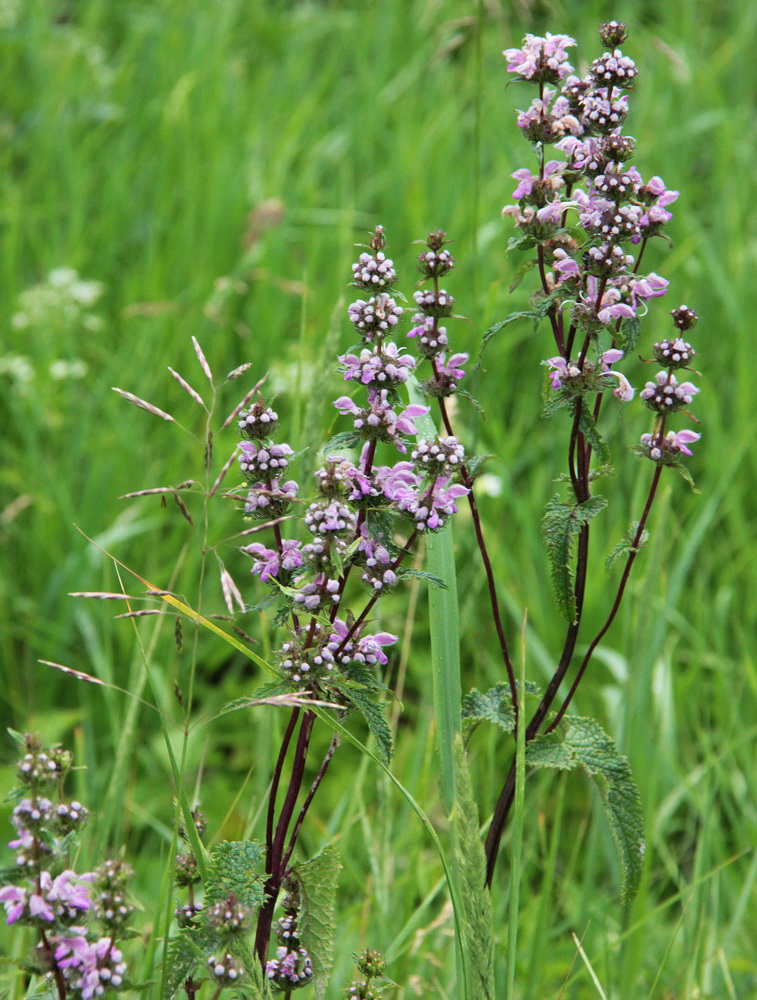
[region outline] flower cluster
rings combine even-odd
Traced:
[[[370,949],[356,957],[356,963],[360,978],[352,983],[345,993],[346,1000],[376,1000],[383,990],[376,987],[372,980],[376,978],[382,978],[386,964],[382,956],[378,951]]]
[[[667,281],[654,274],[640,276],[631,248],[660,233],[671,217],[668,207],[678,196],[677,192],[668,190],[659,176],[646,182],[630,161],[636,143],[621,133],[628,109],[628,91],[638,73],[632,61],[615,48],[593,62],[583,80],[576,76],[567,59],[566,49],[576,43],[563,34],[540,39],[529,35],[522,49],[505,50],[509,70],[523,80],[539,83],[539,95],[527,110],[519,112],[519,125],[529,140],[538,144],[540,162],[538,174],[521,168],[513,175],[519,182],[512,195],[518,204],[506,206],[502,213],[512,217],[525,236],[542,243],[547,263],[552,264],[551,285],[560,291],[559,300],[572,303],[574,321],[592,333],[614,321],[635,317],[643,303],[666,292]],[[575,213],[583,236],[579,241],[565,236],[565,226],[569,213]],[[545,161],[544,146],[553,145],[566,158]],[[611,42],[624,35],[623,31],[604,34]],[[547,83],[561,84],[560,90],[547,87]]]
[[[666,294],[668,280],[653,272],[642,274],[640,265],[648,240],[660,235],[672,216],[669,208],[678,196],[656,175],[646,182],[632,162],[636,141],[623,134],[630,92],[638,75],[634,63],[617,48],[627,37],[626,26],[614,21],[601,26],[600,37],[608,51],[594,61],[583,78],[576,76],[567,56],[575,41],[566,35],[526,36],[522,48],[505,50],[508,72],[540,88],[529,108],[518,113],[518,124],[537,152],[538,172],[522,168],[515,172],[514,204],[504,207],[503,215],[512,217],[522,234],[513,244],[521,248],[537,247],[542,285],[559,353],[546,361],[552,402],[575,407],[585,395],[609,390],[624,403],[634,398],[634,388],[615,366],[635,348],[638,320],[646,311],[650,301]],[[664,426],[667,415],[686,408],[699,389],[674,375],[675,370],[687,367],[695,352],[681,334],[696,321],[694,312],[683,305],[672,314],[679,334],[655,345],[655,357],[662,368],[638,395],[658,415],[652,432],[643,436],[639,453],[663,464],[675,464],[700,435],[686,430],[674,434]],[[546,159],[548,145],[563,154],[563,159]]]
[[[284,915],[277,921],[275,932],[280,944],[277,948],[275,958],[268,961],[266,965],[266,976],[277,989],[288,991],[307,984],[312,978],[313,972],[310,956],[299,940],[297,922],[300,905],[299,893],[293,884],[283,901]]]
[[[126,885],[132,871],[115,859],[104,863],[98,870],[79,874],[67,865],[73,841],[89,815],[80,802],[63,800],[63,784],[72,762],[70,754],[57,748],[43,748],[38,738],[27,734],[17,771],[20,781],[12,821],[18,835],[8,845],[16,851],[16,869],[20,880],[0,887],[0,902],[4,905],[8,924],[19,922],[38,929],[37,962],[45,972],[83,1000],[125,988],[126,965],[115,941],[126,932],[134,908],[126,898]]]
[[[678,381],[675,370],[687,369],[696,352],[690,343],[679,335],[654,344],[655,361],[664,366],[640,393],[640,397],[656,416],[652,432],[642,434],[639,453],[661,465],[677,465],[682,455],[689,456],[693,455],[688,446],[702,437],[698,432],[686,429],[676,432],[666,428],[667,415],[681,411],[691,416],[686,409],[700,390],[690,381]],[[698,318],[695,312],[685,304],[672,311],[674,324],[679,332],[686,332],[694,326]]]
[[[299,522],[307,540],[285,537],[274,522],[275,546],[255,541],[242,550],[253,559],[252,572],[280,594],[291,617],[289,634],[276,653],[281,673],[297,685],[319,686],[331,672],[380,667],[387,662],[383,648],[397,640],[387,632],[366,635],[350,613],[340,610],[347,577],[355,566],[374,600],[396,586],[407,545],[395,542],[395,529],[409,524],[412,534],[440,529],[457,509],[456,502],[469,491],[457,481],[463,467],[464,449],[452,435],[409,443],[429,408],[418,402],[403,404],[398,390],[416,370],[417,361],[392,339],[404,312],[390,292],[398,278],[392,260],[386,256],[384,231],[378,226],[352,268],[353,284],[366,295],[349,305],[346,313],[359,342],[339,358],[344,379],[356,392],[339,396],[333,405],[352,425],[338,443],[348,453],[325,456],[315,475],[316,496],[305,505]],[[432,376],[423,384],[428,396],[451,396],[463,375],[467,354],[447,354],[448,336],[440,321],[452,315],[453,299],[438,283],[455,266],[443,232],[432,233],[417,261],[424,279],[433,286],[415,292],[416,311],[408,336],[431,366]],[[239,414],[239,428],[246,439],[240,444],[239,466],[246,483],[246,513],[278,521],[301,491],[296,482],[284,479],[295,453],[289,445],[272,440],[278,417],[260,398]],[[400,459],[384,461],[393,451]]]

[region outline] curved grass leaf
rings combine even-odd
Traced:
[[[638,889],[643,867],[645,845],[643,819],[640,797],[627,758],[620,753],[611,737],[592,718],[567,716],[559,729],[551,733],[537,736],[527,745],[526,759],[529,766],[557,768],[567,770],[581,767],[594,779],[598,787],[605,812],[619,852],[622,873],[621,898],[625,903],[634,897]]]
[[[587,524],[606,507],[607,501],[598,495],[580,504],[567,505],[556,495],[548,502],[542,524],[544,539],[550,562],[552,579],[558,608],[563,616],[570,622],[575,622],[576,614],[575,596],[572,583],[572,571],[573,543],[583,525]]]
[[[479,830],[477,805],[473,794],[469,770],[461,736],[456,734],[454,747],[456,772],[454,820],[455,832],[455,851],[463,905],[463,933],[469,961],[469,995],[484,1000],[495,1000],[494,975],[494,942],[491,897],[485,886],[486,872],[486,860]]]

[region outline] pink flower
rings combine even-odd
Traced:
[[[517,73],[522,79],[555,82],[566,77],[573,71],[567,60],[567,48],[576,44],[575,39],[563,34],[553,35],[548,32],[545,37],[526,34],[523,47],[504,50],[503,54],[508,61],[507,72]]]

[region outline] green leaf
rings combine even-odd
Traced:
[[[643,819],[640,797],[627,758],[619,753],[616,745],[595,720],[584,717],[566,716],[562,727],[549,734],[536,736],[527,746],[527,762],[529,766],[565,769],[582,768],[593,778],[598,786],[604,810],[619,852],[622,873],[621,898],[625,903],[633,898],[638,889],[643,868],[645,845]]]
[[[348,431],[335,434],[323,448],[322,452],[324,456],[338,450],[346,450],[358,447],[362,440],[359,434],[354,431]]]
[[[385,716],[385,705],[377,699],[376,694],[380,687],[375,681],[371,684],[363,682],[363,679],[357,680],[335,674],[329,681],[329,685],[337,690],[350,704],[362,714],[375,741],[378,754],[383,763],[388,765],[392,758],[393,750],[391,730]]]
[[[491,897],[485,886],[486,876],[486,860],[480,834],[477,806],[473,795],[469,770],[461,736],[457,732],[454,743],[455,767],[455,806],[454,810],[455,840],[455,854],[463,904],[462,930],[465,948],[469,958],[470,996],[484,1000],[495,1000],[494,975],[494,942]]]
[[[198,932],[192,929],[187,929],[169,940],[167,962],[168,974],[164,983],[163,1000],[170,1000],[177,993],[199,964],[204,965],[207,959],[203,941]]]
[[[630,317],[623,320],[620,330],[620,335],[617,346],[623,350],[626,356],[634,352],[639,338],[641,326],[640,321],[637,317]]]
[[[508,733],[515,729],[515,720],[509,684],[502,682],[483,693],[474,688],[464,696],[462,707],[462,715],[466,740],[481,722],[492,722]],[[538,686],[530,682],[525,682],[526,695],[538,696],[540,692]]]
[[[608,463],[610,459],[610,454],[609,449],[603,437],[599,432],[596,422],[585,400],[582,406],[579,421],[579,427],[581,432],[592,447],[600,461],[604,464]]]
[[[264,866],[263,857],[263,848],[255,841],[225,841],[215,846],[210,853],[208,876],[205,886],[206,902],[211,904],[224,899],[233,893],[240,902],[253,912],[259,908],[263,901]]]
[[[415,579],[424,580],[436,587],[447,590],[447,585],[444,580],[430,572],[422,570],[418,570],[412,567],[407,567],[399,571],[397,575],[399,579]]]
[[[573,542],[583,526],[589,523],[608,503],[604,498],[597,496],[593,497],[581,504],[566,505],[556,495],[548,502],[542,525],[545,543],[550,562],[551,572],[558,608],[563,616],[570,622],[575,622],[576,614],[575,598],[572,581]]]
[[[313,966],[313,981],[317,1000],[321,1000],[325,995],[328,976],[333,964],[335,929],[335,900],[338,875],[341,868],[338,852],[333,845],[329,845],[321,853],[311,860],[294,868],[293,875],[297,882],[301,896],[302,906],[298,920],[298,932],[302,946],[308,951]]]
[[[670,464],[670,467],[674,469],[687,483],[690,487],[693,493],[699,493],[699,490],[695,487],[695,482],[689,470],[681,461]]]
[[[626,535],[623,539],[615,545],[608,555],[605,562],[605,571],[609,574],[612,567],[621,556],[629,554],[633,552],[638,552],[647,542],[649,535],[647,530],[643,531],[638,545],[634,546],[633,541],[636,535],[639,522],[632,522]]]
[[[511,295],[517,289],[526,275],[538,265],[538,258],[529,258],[518,268],[513,279],[510,284],[508,290]]]
[[[522,311],[512,313],[503,320],[494,324],[485,331],[483,335],[479,352],[479,363],[484,351],[490,340],[506,326],[518,320],[527,318],[537,322],[539,318],[538,313],[534,311]]]

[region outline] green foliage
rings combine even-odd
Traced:
[[[207,959],[206,944],[206,938],[202,931],[188,928],[169,940],[166,962],[167,972],[164,984],[163,1000],[171,1000],[198,966],[204,966]]]
[[[335,911],[336,888],[341,864],[337,849],[330,844],[319,854],[308,862],[295,866],[294,874],[301,896],[302,907],[298,919],[298,933],[303,946],[309,953],[313,969],[313,981],[317,1000],[324,997],[330,971],[334,961],[334,945],[336,924]]]
[[[386,689],[375,680],[369,669],[361,670],[353,666],[348,677],[335,672],[329,679],[329,686],[339,692],[347,703],[361,713],[375,741],[379,757],[386,766],[390,763],[393,751],[391,730],[386,719],[384,702],[379,701],[380,693]]]
[[[210,860],[205,890],[207,903],[213,903],[224,899],[233,893],[243,905],[253,912],[259,908],[263,900],[264,867],[262,847],[254,841],[226,842],[214,846],[210,853]]]
[[[192,404],[164,371],[167,363],[190,375],[189,333],[196,333],[221,373],[250,360],[252,379],[230,382],[220,399],[224,415],[259,376],[299,447],[302,402],[310,400],[309,430],[325,440],[340,382],[311,381],[352,249],[377,220],[385,223],[403,283],[414,267],[407,243],[440,224],[455,238],[455,297],[470,320],[461,349],[475,354],[479,332],[513,309],[529,310],[522,285],[514,302],[506,294],[517,265],[503,253],[513,229],[497,217],[513,186],[508,175],[529,161],[508,110],[528,106],[529,89],[507,83],[501,52],[528,32],[567,31],[589,60],[603,5],[569,0],[560,6],[487,4],[461,18],[460,0],[394,0],[358,7],[344,3],[108,3],[92,0],[57,5],[30,0],[2,5],[4,59],[2,352],[25,355],[38,373],[27,397],[9,372],[2,372],[0,464],[0,684],[5,722],[79,744],[74,785],[81,802],[108,810],[97,823],[138,846],[137,895],[151,901],[169,850],[171,814],[165,747],[156,736],[158,713],[110,688],[82,684],[37,664],[54,658],[145,698],[139,642],[147,646],[158,711],[183,724],[171,691],[189,689],[191,625],[179,654],[169,617],[114,622],[112,607],[71,599],[69,591],[114,588],[114,569],[74,531],[75,523],[162,585],[172,585],[210,613],[219,610],[217,586],[199,571],[201,542],[177,510],[153,498],[118,500],[127,490],[203,476],[194,439],[109,395],[114,383],[134,390],[182,418]],[[623,928],[596,865],[597,821],[582,824],[572,802],[559,817],[548,781],[527,790],[550,821],[525,831],[521,1000],[597,997],[564,927],[576,928],[609,996],[750,996],[754,988],[757,921],[754,620],[757,562],[754,556],[753,333],[743,317],[755,314],[754,212],[744,195],[754,184],[755,6],[750,4],[653,5],[632,0],[618,13],[632,29],[624,50],[642,70],[628,119],[649,176],[657,172],[682,195],[673,207],[673,251],[653,240],[642,264],[672,279],[667,298],[650,300],[637,353],[671,329],[666,311],[685,300],[703,317],[693,334],[708,381],[700,396],[704,435],[691,463],[703,495],[695,498],[665,469],[649,549],[636,562],[628,599],[604,647],[616,670],[600,665],[602,695],[587,681],[585,713],[614,704],[613,731],[621,731],[650,812],[650,870]],[[370,766],[357,774],[348,750],[331,768],[322,816],[344,817],[350,860],[340,895],[340,941],[333,981],[349,982],[350,954],[366,940],[397,942],[392,978],[435,992],[454,964],[441,904],[441,870],[421,820],[395,789],[388,804]],[[469,419],[461,402],[466,444],[497,454],[501,497],[483,495],[481,511],[508,622],[528,606],[535,677],[544,675],[561,641],[534,514],[549,494],[555,429],[533,422],[547,337],[527,323],[510,325],[487,347],[487,374],[475,386],[489,420]],[[182,771],[189,788],[199,772],[212,829],[231,840],[256,824],[270,772],[256,764],[277,733],[278,712],[256,711],[254,735],[246,711],[193,729]],[[428,717],[431,692],[423,600],[414,617],[395,768],[423,804],[436,802],[438,778]],[[50,326],[30,335],[9,326],[19,295],[55,267],[70,264],[104,285],[99,333]],[[501,678],[467,529],[456,531],[465,684],[485,689]],[[191,722],[256,689],[261,675],[238,651],[201,632]],[[370,852],[354,819],[357,801],[370,842],[408,863],[391,869],[391,892],[362,908]],[[490,726],[472,763],[482,788],[495,788],[503,767],[500,726]],[[53,383],[42,376],[47,358],[79,353],[90,366],[86,380]],[[637,511],[618,511],[597,522],[597,553],[608,550]],[[406,591],[386,598],[383,627],[398,631],[408,608]],[[211,540],[230,538],[240,526],[218,503],[211,511]],[[269,659],[268,616],[253,613],[242,624]],[[586,592],[586,621],[607,610],[601,580]],[[631,502],[645,463],[617,471]],[[229,551],[229,569],[252,595],[247,566]],[[629,405],[622,416],[628,434],[650,429]],[[234,428],[216,437],[218,455],[234,446]],[[118,752],[118,795],[104,799]],[[0,927],[0,950],[10,952],[13,928]],[[138,982],[141,949],[126,949]],[[500,893],[494,896],[496,927],[505,922]],[[653,368],[634,361],[637,387]],[[140,917],[143,931],[155,926],[149,905]],[[419,945],[403,947],[399,925]]]
[[[589,524],[591,520],[607,506],[607,501],[603,497],[595,496],[581,504],[567,505],[556,495],[548,502],[542,524],[544,540],[551,567],[551,573],[557,605],[560,612],[569,622],[574,622],[576,614],[575,596],[572,584],[572,572],[573,544],[583,526]]]
[[[621,556],[636,552],[645,546],[649,538],[649,532],[645,529],[642,533],[638,546],[634,547],[634,540],[638,527],[638,522],[632,522],[626,535],[612,549],[606,558],[605,565],[605,571],[609,574],[614,564]]]
[[[529,766],[557,768],[567,770],[579,767],[594,779],[598,787],[605,812],[619,852],[622,876],[621,897],[624,902],[630,901],[638,891],[643,869],[645,849],[643,816],[640,797],[627,758],[619,753],[616,745],[595,720],[583,717],[567,716],[560,727],[551,733],[537,736],[527,744],[526,760]]]
[[[617,345],[627,355],[631,354],[636,350],[638,341],[641,333],[641,323],[638,316],[626,318],[622,321]]]
[[[598,461],[604,465],[608,465],[610,458],[610,454],[609,449],[603,437],[600,433],[593,415],[588,406],[588,397],[584,397],[580,402],[581,408],[579,419],[579,426],[581,431],[591,446],[596,455]]]
[[[455,758],[455,786],[456,798],[453,816],[455,835],[454,848],[463,905],[462,933],[469,960],[469,996],[478,1000],[495,1000],[494,972],[494,940],[491,895],[485,886],[486,862],[479,827],[477,807],[461,735],[456,733],[454,750]]]
[[[502,682],[483,693],[474,688],[466,694],[463,700],[462,715],[466,740],[480,723],[486,721],[493,723],[509,734],[515,727],[515,720],[509,684]],[[525,685],[526,697],[540,694],[538,686],[529,681]]]

